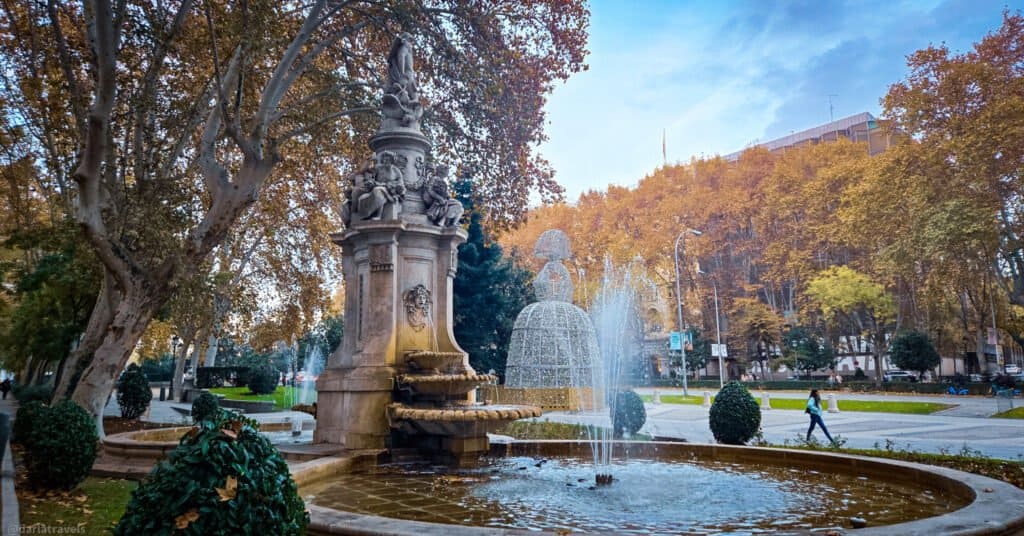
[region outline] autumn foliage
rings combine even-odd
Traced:
[[[804,326],[831,345],[857,348],[861,339],[879,360],[891,335],[902,328],[927,332],[943,355],[959,355],[967,349],[984,352],[984,331],[995,315],[997,324],[1019,343],[1024,342],[1024,220],[1020,207],[1024,197],[1024,17],[1006,12],[1002,28],[985,37],[971,52],[955,56],[941,46],[925,49],[909,57],[907,78],[894,84],[884,99],[886,119],[878,123],[888,140],[886,151],[870,157],[867,145],[846,140],[788,148],[773,153],[760,146],[746,150],[735,163],[715,156],[659,168],[631,188],[616,187],[583,193],[574,205],[556,204],[536,208],[522,227],[502,238],[506,249],[528,253],[541,231],[556,227],[568,233],[574,246],[574,271],[586,280],[577,286],[576,301],[585,302],[602,276],[605,257],[619,265],[631,263],[670,294],[674,287],[673,247],[678,235],[690,228],[702,231],[702,236],[685,235],[680,253],[686,322],[714,330],[712,288],[717,284],[731,356],[750,361],[766,360],[787,327]],[[664,324],[676,324],[671,311]]]

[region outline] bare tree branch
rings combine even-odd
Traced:
[[[215,200],[229,187],[228,171],[217,161],[215,144],[221,127],[223,115],[226,111],[223,105],[210,110],[200,142],[200,152],[199,161],[204,174],[206,186]],[[235,49],[235,52],[228,67],[227,80],[233,80],[238,74],[240,66],[241,47]],[[215,87],[219,88],[223,87],[220,79],[215,82]]]
[[[317,120],[288,131],[281,135],[276,137],[276,141],[278,144],[288,140],[294,137],[308,132],[316,128],[339,118],[359,113],[374,112],[379,110],[376,106],[366,106],[362,107],[351,108],[330,114]]]
[[[318,26],[324,22],[319,16],[326,4],[326,0],[317,0],[308,14],[301,28],[286,50],[281,60],[276,67],[261,96],[259,107],[255,116],[253,131],[253,138],[257,140],[264,140],[269,127],[271,115],[276,109],[288,87],[285,83],[290,75],[290,71],[297,60],[302,49],[309,40]]]

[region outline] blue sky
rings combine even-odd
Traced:
[[[661,142],[664,129],[669,163],[686,162],[693,156],[727,154],[758,141],[765,141],[829,121],[829,94],[836,119],[865,111],[880,115],[880,100],[890,84],[906,76],[906,55],[932,44],[944,44],[954,51],[966,51],[985,34],[1000,27],[1003,8],[1021,9],[1024,1],[958,0],[940,1],[755,1],[719,2],[595,0],[590,3],[591,15],[589,69],[556,88],[547,105],[549,140],[540,149],[552,163],[571,203],[586,189],[604,190],[608,184],[633,185],[662,164]]]

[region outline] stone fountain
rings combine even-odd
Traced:
[[[431,143],[419,128],[423,109],[419,100],[410,39],[405,33],[395,39],[389,54],[380,130],[368,142],[373,154],[352,176],[340,211],[347,230],[330,235],[342,249],[345,296],[346,335],[317,381],[318,411],[314,442],[336,444],[349,449],[416,448],[425,454],[448,461],[464,461],[488,450],[487,433],[508,421],[541,415],[538,407],[481,405],[475,402],[475,388],[497,380],[493,375],[475,373],[453,335],[452,289],[457,267],[457,248],[468,236],[459,224],[463,209],[460,203],[449,196],[446,166],[431,160]]]

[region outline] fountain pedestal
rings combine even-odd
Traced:
[[[456,227],[443,228],[394,220],[378,222],[354,222],[348,231],[331,236],[342,248],[345,281],[345,337],[318,380],[318,423],[314,441],[336,443],[349,448],[384,448],[389,446],[390,432],[386,408],[393,401],[397,374],[407,368],[403,358],[406,353],[425,348],[436,348],[462,357],[468,370],[468,359],[453,338],[451,305],[452,280],[457,266],[456,247],[465,240],[465,231]]]
[[[430,160],[430,142],[420,131],[421,108],[408,35],[396,37],[388,57],[388,69],[380,130],[368,142],[374,154],[351,176],[340,211],[347,230],[330,236],[342,249],[342,266],[345,283],[345,334],[341,345],[329,358],[317,382],[318,400],[315,443],[333,443],[349,449],[415,448],[435,458],[460,461],[488,450],[487,432],[510,420],[541,415],[537,407],[486,407],[475,404],[474,393],[478,385],[497,381],[492,375],[476,374],[453,335],[453,281],[457,268],[457,246],[466,240],[466,232],[458,225],[464,208],[448,194],[447,167]]]

